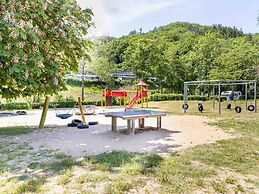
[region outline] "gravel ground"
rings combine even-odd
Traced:
[[[231,135],[208,124],[211,120],[205,117],[185,115],[181,116],[170,115],[162,118],[162,130],[150,130],[140,131],[135,135],[130,135],[120,132],[111,132],[111,118],[107,118],[100,114],[86,116],[87,121],[98,121],[100,125],[92,126],[88,129],[84,129],[70,128],[66,127],[67,123],[76,118],[80,119],[80,116],[74,116],[66,120],[62,120],[56,117],[54,110],[49,110],[46,121],[46,126],[53,126],[55,127],[34,130],[32,133],[16,136],[6,137],[0,137],[0,141],[28,142],[33,148],[37,149],[40,147],[45,146],[51,149],[58,149],[75,157],[80,157],[86,155],[93,155],[112,150],[124,150],[136,152],[144,152],[166,154],[191,147],[201,144],[212,143],[218,140],[223,139],[231,138]],[[28,111],[28,115],[24,116],[20,116],[0,117],[0,127],[20,125],[37,126],[40,120],[41,110]],[[145,125],[150,126],[156,126],[156,119],[148,118],[146,121]],[[121,119],[118,119],[118,125],[120,129],[126,128],[126,122]],[[97,114],[104,111],[101,109],[97,109]],[[60,112],[67,112],[67,109]]]

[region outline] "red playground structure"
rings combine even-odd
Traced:
[[[103,105],[103,100],[104,102],[104,106],[112,106],[112,97],[120,97],[120,107],[122,104],[122,99],[123,97],[124,106],[126,106],[126,97],[128,96],[128,92],[127,92],[123,90],[102,90],[102,107]]]
[[[129,97],[129,93],[131,93],[124,90],[102,90],[102,100],[101,98],[102,106],[112,106],[112,97],[119,97],[120,99],[120,106],[122,106],[122,100],[123,98],[124,107],[128,109],[131,109],[134,105],[136,102],[138,105],[139,99],[141,102],[141,106],[143,109],[144,105],[145,102],[146,104],[146,106],[145,107],[148,108],[148,83],[147,85],[146,83],[142,81],[135,85],[136,89],[136,93],[134,97],[130,100],[129,98],[129,104],[127,105],[126,106],[127,98],[128,97]],[[103,103],[104,101],[104,105]]]

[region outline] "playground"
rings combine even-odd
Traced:
[[[200,1],[193,6],[191,1],[128,0],[120,1],[113,0],[87,1],[79,0],[21,1],[1,0],[0,5],[0,189],[0,194],[179,194],[211,194],[244,193],[259,194],[259,114],[258,110],[259,52],[259,34],[257,28],[259,23],[258,0],[229,2],[219,1]]]
[[[208,184],[216,179],[217,187],[207,187],[205,192],[212,192],[216,189],[225,189],[232,190],[231,185],[236,183],[223,183],[227,181],[238,181],[238,188],[254,193],[258,191],[254,186],[256,167],[256,158],[257,143],[251,136],[257,135],[258,131],[254,131],[254,126],[258,126],[258,113],[243,112],[238,114],[223,107],[224,116],[218,114],[217,110],[211,111],[212,101],[204,103],[204,112],[200,113],[197,109],[197,101],[189,101],[188,114],[184,113],[181,106],[183,101],[165,101],[161,102],[150,102],[148,106],[155,110],[160,109],[173,113],[163,117],[161,129],[137,130],[135,135],[126,134],[127,122],[119,118],[117,122],[118,132],[111,131],[111,118],[99,113],[108,112],[119,112],[125,109],[117,107],[105,109],[101,107],[96,107],[94,115],[85,115],[86,122],[99,121],[98,125],[94,125],[82,130],[75,127],[66,127],[67,123],[75,119],[81,119],[81,115],[74,115],[66,120],[58,118],[54,109],[50,109],[46,117],[45,128],[38,129],[38,124],[42,113],[40,109],[27,111],[27,115],[1,117],[0,129],[13,127],[26,126],[31,130],[19,135],[2,135],[0,139],[3,162],[8,170],[4,170],[6,178],[10,177],[9,171],[13,174],[9,182],[2,187],[0,191],[17,191],[23,188],[27,191],[43,192],[48,191],[54,193],[72,192],[75,186],[81,190],[96,193],[105,193],[111,190],[123,192],[130,191],[137,193],[147,191],[153,193],[162,187],[173,188],[178,192],[186,190],[181,187],[182,181],[177,181],[180,175],[174,171],[186,172],[189,179],[195,182],[197,178],[205,182],[201,184]],[[175,173],[174,187],[163,182],[157,182],[157,178],[170,175]],[[146,118],[145,126],[156,126],[156,118]],[[247,157],[252,159],[244,163],[238,161],[232,157],[233,153],[237,157]],[[32,182],[16,182],[16,177],[22,177],[26,180],[33,176]],[[200,186],[184,181],[191,190]],[[59,112],[66,112],[70,109],[63,109]],[[244,107],[244,101],[239,103]],[[214,169],[215,165],[221,169]],[[249,118],[252,113],[254,118]],[[246,147],[249,141],[249,149]],[[17,184],[13,188],[11,184]],[[153,171],[159,174],[154,175]]]
[[[184,190],[179,187],[183,181],[175,182],[174,188],[156,179],[162,176],[170,176],[172,167],[163,163],[171,162],[174,166],[173,170],[183,171],[188,165],[194,172],[198,170],[198,175],[188,174],[190,180],[195,181],[197,177],[202,180],[202,184],[215,183],[213,187],[206,187],[206,192],[211,192],[216,190],[243,190],[256,193],[258,189],[254,187],[256,176],[249,171],[256,168],[256,159],[253,153],[257,153],[258,144],[251,136],[259,134],[254,126],[258,126],[258,114],[245,108],[251,105],[256,106],[254,99],[239,100],[233,101],[209,100],[205,101],[199,100],[194,101],[189,99],[187,93],[181,101],[170,101],[154,102],[148,100],[149,93],[147,84],[142,81],[135,85],[135,91],[117,90],[103,90],[101,94],[101,106],[88,105],[84,106],[79,96],[73,108],[48,108],[51,98],[47,96],[42,109],[10,112],[2,112],[0,126],[0,153],[4,159],[0,167],[5,180],[11,176],[9,171],[15,175],[9,183],[16,183],[16,176],[36,182],[20,182],[13,188],[8,184],[1,188],[0,192],[11,192],[30,191],[45,192],[44,190],[56,193],[72,192],[74,186],[82,188],[80,190],[94,193],[125,192],[130,190],[134,193],[144,192],[141,184],[137,184],[136,180],[141,180],[145,186],[144,190],[153,193],[162,186],[175,189],[178,193]],[[236,157],[245,156],[252,159],[249,163],[250,167],[246,168],[247,162],[238,162],[232,158],[233,152]],[[191,191],[199,186],[195,184],[185,182]],[[238,186],[234,189],[230,186],[236,179],[232,177],[238,177]],[[224,170],[213,170],[214,162]],[[238,113],[235,109],[237,105],[243,108],[242,112]],[[119,107],[113,104],[114,99],[119,98]],[[150,175],[144,174],[151,170],[159,174]],[[115,168],[119,168],[119,174],[112,173]],[[216,178],[217,182],[209,180],[211,176]],[[174,181],[180,178],[177,172]],[[229,157],[221,154],[229,152]],[[127,176],[123,179],[119,176],[125,176],[125,171]],[[232,183],[223,184],[226,180]],[[227,107],[232,102],[232,108]],[[86,182],[91,185],[86,188]],[[251,143],[247,149],[247,142]],[[226,170],[234,167],[234,170]],[[101,186],[105,178],[106,182]],[[223,159],[218,161],[218,157]],[[143,160],[147,164],[142,164]],[[52,183],[45,179],[50,179]],[[218,93],[221,98],[221,92]],[[184,105],[188,105],[187,109]],[[187,162],[187,166],[183,163]]]
[[[99,125],[91,126],[87,129],[81,129],[65,127],[68,121],[57,118],[53,109],[48,114],[45,125],[51,128],[45,128],[40,130],[36,129],[31,133],[19,136],[4,138],[2,136],[1,141],[27,142],[34,148],[37,150],[42,146],[48,147],[49,149],[60,150],[70,155],[77,157],[81,157],[85,155],[94,155],[113,150],[122,150],[134,152],[168,154],[204,143],[212,143],[220,139],[232,138],[232,136],[208,124],[211,120],[204,117],[200,118],[199,116],[177,116],[169,115],[163,118],[162,123],[162,129],[156,130],[148,130],[140,131],[135,135],[127,135],[127,133],[123,133],[123,131],[126,127],[127,122],[121,119],[118,119],[118,127],[122,132],[114,132],[110,130],[111,119],[99,114],[85,116],[88,122],[99,120]],[[16,117],[14,122],[12,122],[13,118],[9,117],[3,118],[2,117],[0,127],[13,126],[37,126],[41,113],[38,109],[34,111],[29,111],[27,115]],[[156,120],[151,118],[146,120],[146,126],[156,126]],[[80,116],[75,116],[69,120],[80,119]],[[192,127],[195,122],[196,129],[193,129]],[[102,108],[95,111],[98,111],[103,112]],[[113,110],[118,112],[118,108]]]

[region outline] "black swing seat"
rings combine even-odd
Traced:
[[[56,118],[57,117],[61,119],[67,119],[73,116],[73,114],[56,114]]]

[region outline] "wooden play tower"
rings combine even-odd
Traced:
[[[150,86],[143,81],[140,81],[139,83],[135,85],[136,89],[136,93],[138,94],[139,92],[139,98],[141,101],[141,107],[144,108],[144,102],[146,106],[147,109],[148,107],[148,86]]]

